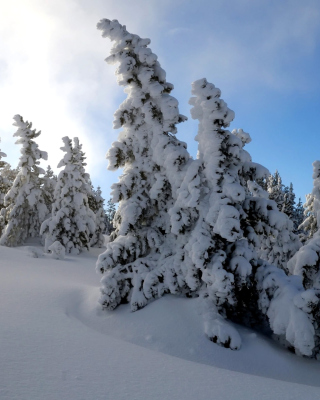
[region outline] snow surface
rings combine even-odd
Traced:
[[[0,399],[47,400],[55,399],[82,400],[130,399],[155,400],[175,399],[179,400],[240,399],[320,399],[320,362],[298,357],[271,340],[242,327],[237,327],[242,337],[242,348],[238,351],[222,348],[210,342],[203,333],[203,319],[199,314],[197,300],[181,298],[169,295],[155,301],[139,311],[131,313],[129,305],[122,305],[114,311],[101,311],[98,305],[100,278],[95,272],[96,257],[105,249],[94,249],[79,256],[68,256],[63,260],[55,260],[43,254],[40,247],[34,241],[17,248],[0,247]],[[30,252],[30,245],[38,249],[38,258],[34,258]]]

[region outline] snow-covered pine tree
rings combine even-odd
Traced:
[[[78,138],[74,138],[74,146],[68,136],[63,138],[64,146],[60,148],[66,153],[58,165],[58,168],[65,167],[58,175],[54,196],[55,201],[52,206],[52,212],[51,217],[44,221],[41,227],[41,233],[45,238],[45,246],[47,251],[49,246],[58,240],[66,249],[66,252],[77,254],[84,249],[89,249],[90,243],[90,236],[95,232],[95,220],[93,212],[90,209],[88,203],[88,195],[91,194],[91,188],[89,182],[89,175],[85,173],[84,166],[84,154],[79,143]]]
[[[193,118],[199,119],[199,130],[196,139],[199,143],[198,152],[198,159],[189,163],[184,179],[179,189],[176,203],[170,211],[173,232],[179,237],[175,243],[181,245],[177,252],[186,283],[192,291],[197,291],[204,300],[205,331],[211,340],[234,349],[240,347],[240,338],[236,331],[224,320],[225,315],[234,321],[256,326],[264,323],[263,313],[258,306],[259,292],[255,273],[259,265],[266,265],[257,258],[261,253],[261,245],[266,251],[266,239],[273,234],[277,245],[272,254],[272,259],[284,263],[299,247],[298,239],[291,233],[292,225],[287,216],[279,211],[275,202],[268,198],[268,194],[255,181],[264,180],[269,174],[268,170],[260,165],[252,162],[250,155],[242,147],[251,141],[250,136],[242,130],[229,131],[225,129],[233,119],[234,114],[220,97],[221,91],[203,79],[193,83],[193,97],[189,102],[194,106],[191,111]]]
[[[301,200],[301,198],[299,198],[299,200],[294,209],[293,216],[292,221],[293,219],[294,228],[293,232],[296,234],[298,234],[304,236],[303,230],[298,227],[303,223],[304,219],[304,209],[303,204]]]
[[[115,205],[112,201],[112,199],[109,199],[107,203],[107,206],[105,212],[105,234],[110,236],[113,231],[114,231],[113,220],[115,215],[116,209]]]
[[[119,84],[126,87],[127,98],[115,114],[114,128],[123,128],[118,139],[112,146],[107,155],[110,171],[123,167],[123,172],[118,183],[112,186],[112,201],[119,204],[114,220],[115,229],[104,253],[100,255],[97,264],[97,270],[103,274],[100,302],[104,308],[112,309],[122,302],[130,301],[132,310],[136,310],[144,306],[149,300],[162,294],[170,284],[173,291],[177,280],[171,267],[174,250],[174,236],[170,233],[171,227],[168,212],[174,201],[177,189],[181,183],[183,166],[190,157],[186,149],[186,144],[176,139],[176,125],[186,119],[179,112],[177,99],[169,95],[174,86],[167,82],[165,71],[161,68],[156,56],[148,47],[150,40],[131,34],[118,21],[103,19],[97,24],[104,37],[109,37],[114,43],[111,53],[106,62],[120,64],[116,72]]]
[[[49,164],[46,171],[42,179],[42,183],[43,196],[49,213],[51,213],[52,205],[54,201],[54,192],[57,182],[57,177],[54,173]]]
[[[4,206],[4,199],[5,195],[7,192],[8,181],[3,174],[3,170],[4,168],[7,164],[6,162],[2,160],[2,158],[8,156],[0,150],[0,237],[5,224],[4,217],[1,216],[1,211]]]
[[[280,211],[282,211],[284,200],[284,186],[282,183],[282,179],[278,171],[279,170],[276,170],[274,175],[270,175],[267,180],[267,190],[269,194],[269,198],[277,203],[277,206]]]
[[[265,178],[263,178],[257,179],[256,182],[263,190],[267,192],[268,190],[268,182],[269,176]]]
[[[7,165],[7,162],[3,161],[2,158],[7,156],[3,151],[2,153],[0,148],[0,210],[3,208],[4,204],[4,198],[6,193],[7,183],[7,179],[4,177],[3,172],[4,167]]]
[[[307,215],[307,219],[300,225],[299,229],[302,229],[308,232],[309,241],[300,249],[288,263],[288,268],[291,274],[302,276],[305,288],[313,288],[320,289],[320,233],[319,229],[320,223],[320,161],[315,161],[313,164],[313,189],[311,194],[307,198],[313,200],[308,203],[305,214]]]
[[[15,168],[11,168],[11,166],[9,163],[5,163],[4,167],[2,168],[1,173],[2,177],[4,177],[7,182],[7,188],[6,192],[8,192],[12,186],[15,179],[19,171],[19,167]]]
[[[293,190],[293,185],[291,182],[289,186],[285,186],[283,192],[284,193],[282,209],[281,211],[287,215],[293,222],[294,217],[295,205],[295,194]]]
[[[192,83],[191,113],[192,117],[199,120],[199,127],[196,139],[199,143],[197,160],[190,163],[181,186],[178,190],[178,199],[170,212],[173,232],[177,235],[181,244],[180,257],[181,269],[184,273],[186,283],[190,289],[198,292],[203,299],[204,307],[205,331],[210,339],[232,349],[239,348],[241,341],[237,332],[223,318],[236,307],[239,299],[239,292],[250,285],[248,279],[256,262],[255,254],[244,239],[241,224],[242,204],[245,199],[246,192],[239,179],[239,173],[248,156],[242,149],[242,140],[226,129],[234,117],[234,113],[220,97],[222,92],[204,78]]]
[[[184,291],[202,294],[205,305],[206,332],[211,339],[232,348],[240,347],[240,339],[235,329],[226,324],[224,318],[231,315],[238,321],[244,321],[248,312],[250,320],[258,314],[267,316],[274,332],[283,336],[298,352],[311,356],[314,347],[312,319],[304,308],[316,303],[316,299],[302,298],[303,288],[293,289],[292,278],[287,279],[283,271],[258,259],[254,248],[260,246],[259,238],[255,230],[258,221],[249,221],[246,213],[242,211],[244,204],[249,208],[252,200],[256,207],[256,215],[261,215],[276,229],[282,227],[274,222],[280,214],[288,222],[288,217],[278,211],[276,203],[262,196],[257,200],[253,198],[252,191],[263,195],[263,189],[258,189],[255,180],[264,179],[266,169],[251,162],[250,156],[242,148],[249,136],[240,130],[233,134],[228,132],[220,142],[223,154],[218,151],[211,157],[225,162],[226,175],[219,170],[220,164],[209,163],[216,172],[206,171],[224,191],[222,195],[214,189],[212,195],[216,197],[218,204],[210,203],[210,212],[206,221],[207,214],[203,212],[203,224],[199,223],[203,207],[208,207],[204,199],[210,202],[209,186],[202,186],[201,176],[204,167],[199,160],[182,159],[183,169],[168,168],[179,184],[171,185],[170,190],[163,191],[159,174],[153,181],[151,171],[163,173],[162,178],[170,180],[163,165],[157,160],[158,168],[145,168],[153,162],[153,146],[146,149],[140,146],[156,131],[143,112],[145,103],[154,99],[151,95],[140,98],[147,90],[136,71],[144,66],[139,57],[145,53],[145,48],[136,57],[139,38],[130,34],[115,21],[103,20],[99,27],[104,29],[104,35],[116,40],[113,58],[121,62],[119,68],[121,84],[129,84],[128,98],[122,105],[121,123],[125,128],[109,157],[115,167],[123,166],[125,171],[114,191],[121,200],[116,217],[116,230],[112,242],[108,244],[107,250],[98,260],[97,269],[104,273],[101,302],[104,308],[114,309],[120,302],[130,301],[133,310],[143,307],[150,298],[159,296],[167,292],[175,293]],[[217,119],[209,119],[219,131],[233,114],[222,112],[228,110],[220,99],[216,104]],[[166,220],[166,214],[160,214],[165,222],[162,228],[158,227],[160,204],[170,215],[171,221]],[[288,314],[283,324],[279,324],[279,313],[275,311],[275,306]],[[132,179],[132,168],[140,172],[143,164],[143,182],[139,178]],[[152,247],[148,241],[152,227],[157,235]],[[148,136],[144,135],[137,146],[138,133],[144,133],[143,128],[150,128]],[[152,202],[164,193],[168,196],[165,202]],[[201,237],[198,241],[194,233],[195,225],[199,225],[197,232]],[[204,267],[196,268],[192,259],[190,255]],[[210,230],[207,225],[216,218],[214,228]],[[163,229],[172,223],[172,234]],[[260,198],[268,200],[261,208]],[[128,224],[128,210],[133,214]],[[292,330],[302,322],[296,332]],[[151,205],[157,205],[156,210],[152,209]],[[153,194],[157,187],[157,198]],[[211,100],[208,95],[203,100]],[[216,175],[223,177],[221,182]],[[145,204],[141,203],[141,199],[145,199]],[[138,93],[140,97],[132,97]],[[144,191],[140,191],[143,183]]]
[[[0,245],[13,246],[21,244],[29,237],[39,236],[40,226],[48,212],[44,200],[42,191],[40,187],[41,183],[39,175],[44,174],[44,170],[39,167],[40,159],[47,160],[47,153],[39,149],[34,139],[40,135],[41,131],[37,132],[27,120],[25,123],[20,115],[14,117],[14,124],[18,129],[14,136],[20,138],[15,142],[22,145],[19,166],[19,172],[16,177],[10,190],[6,195],[4,201],[5,207],[2,211],[2,215],[5,219],[7,224],[0,240]]]
[[[317,170],[318,166],[317,165],[318,161],[313,162],[314,171],[313,175],[314,181],[314,187],[311,193],[306,195],[306,201],[304,205],[304,219],[298,229],[304,231],[306,240],[312,239],[314,235],[318,230],[318,220],[317,213],[318,209],[317,208],[320,200],[319,189],[315,185],[319,183],[317,175]]]
[[[101,248],[104,244],[105,240],[103,233],[105,229],[105,217],[104,204],[104,200],[102,196],[101,188],[98,186],[97,190],[92,189],[92,195],[89,196],[89,206],[93,212],[95,216],[95,220],[96,228],[94,233],[91,238],[90,243],[90,247],[97,247]]]

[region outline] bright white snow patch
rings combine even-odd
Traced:
[[[107,400],[149,399],[156,400],[207,400],[213,398],[221,400],[280,399],[284,400],[317,399],[320,392],[319,383],[320,363],[314,360],[300,358],[284,349],[271,340],[244,328],[236,327],[242,338],[242,348],[236,352],[218,346],[209,341],[203,332],[202,317],[199,313],[197,299],[187,299],[168,295],[148,305],[141,310],[131,314],[129,305],[120,306],[114,311],[101,311],[98,305],[100,278],[95,272],[96,256],[104,249],[94,249],[79,256],[68,256],[63,260],[55,260],[47,257],[35,258],[28,257],[29,246],[10,248],[0,246],[0,355],[0,400],[28,399],[37,400],[54,400],[59,399],[78,400],[82,399]],[[43,250],[32,243],[33,249]]]

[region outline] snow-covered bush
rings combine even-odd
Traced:
[[[14,117],[14,124],[18,129],[14,136],[20,138],[15,142],[22,145],[19,166],[19,171],[10,190],[6,195],[4,200],[5,208],[0,211],[7,224],[2,234],[0,241],[0,245],[15,246],[24,242],[27,237],[34,237],[39,235],[40,226],[48,212],[43,196],[39,174],[44,174],[44,170],[39,167],[40,159],[47,160],[47,153],[39,149],[34,139],[40,135],[40,131],[32,130],[32,124],[28,122],[24,122],[20,115]]]
[[[318,358],[320,357],[320,333],[318,324],[320,319],[320,290],[316,289],[305,290],[302,284],[301,277],[293,275],[288,277],[282,270],[263,262],[258,269],[256,275],[257,287],[259,294],[258,304],[261,312],[267,316],[272,331],[286,347],[292,348],[299,355]]]
[[[66,252],[77,254],[84,249],[89,249],[90,243],[90,236],[95,232],[95,220],[94,213],[90,209],[88,203],[88,195],[92,193],[89,181],[89,175],[85,173],[84,166],[84,154],[79,143],[78,138],[74,138],[74,146],[68,137],[63,137],[64,147],[60,148],[66,153],[58,165],[58,168],[63,167],[65,168],[59,173],[54,195],[55,200],[52,206],[52,211],[51,216],[43,222],[40,234],[45,236],[45,244],[46,252],[52,243],[59,241],[66,248]]]
[[[142,307],[150,300],[169,290],[167,285],[177,286],[172,258],[175,247],[168,211],[173,204],[177,190],[181,183],[183,167],[190,157],[186,149],[186,144],[175,139],[176,125],[186,119],[179,112],[177,99],[169,95],[174,86],[167,82],[165,72],[161,67],[155,54],[147,47],[151,41],[129,33],[119,22],[105,19],[99,22],[98,27],[104,37],[109,37],[114,43],[111,54],[106,60],[110,63],[118,63],[117,74],[119,84],[126,87],[127,97],[115,114],[114,127],[123,129],[107,154],[110,171],[123,167],[123,172],[118,183],[112,186],[112,200],[119,205],[113,221],[115,229],[112,233],[106,251],[100,255],[97,264],[97,270],[104,274],[101,291],[102,295],[100,300],[103,307],[111,309],[115,307],[121,302],[130,301],[133,311]]]
[[[65,257],[65,253],[66,249],[65,248],[59,241],[55,241],[55,242],[51,244],[48,248],[48,250],[51,254],[52,258],[57,259],[64,259]]]

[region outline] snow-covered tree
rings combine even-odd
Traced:
[[[174,236],[169,234],[171,229],[168,211],[173,204],[177,189],[181,185],[183,167],[190,157],[186,149],[186,144],[175,139],[176,125],[187,119],[179,113],[177,100],[169,94],[174,86],[167,82],[165,71],[161,68],[156,56],[148,47],[150,40],[131,34],[116,20],[112,21],[105,19],[99,22],[98,27],[104,37],[109,37],[114,43],[111,54],[106,60],[110,63],[118,63],[117,74],[119,84],[126,87],[127,97],[115,114],[114,127],[123,129],[119,136],[118,141],[114,142],[107,155],[110,171],[123,167],[123,172],[118,183],[112,186],[112,201],[119,204],[114,220],[115,229],[104,253],[100,255],[97,264],[97,270],[104,274],[102,281],[102,295],[100,301],[104,308],[114,309],[121,302],[130,301],[133,310],[141,308],[151,299],[160,295],[166,290],[166,280],[163,269],[170,274],[175,274],[169,269],[174,243]],[[165,282],[153,291],[154,283]]]
[[[107,203],[107,206],[105,212],[105,234],[110,235],[114,231],[113,220],[115,215],[116,209],[115,205],[112,201],[112,199],[109,199]]]
[[[6,162],[2,160],[2,158],[8,156],[0,150],[0,212],[1,214],[1,210],[4,206],[4,199],[5,195],[7,192],[8,180],[4,177],[3,172],[4,167],[8,164]],[[4,218],[3,218],[0,213],[0,236],[4,226]]]
[[[52,206],[52,210],[51,217],[45,220],[41,227],[41,233],[45,238],[45,243],[46,251],[54,242],[58,241],[66,248],[66,252],[77,254],[84,249],[89,249],[90,243],[90,237],[95,231],[95,218],[93,213],[88,204],[88,195],[92,193],[89,181],[89,175],[85,173],[84,166],[84,156],[78,138],[74,138],[74,145],[68,137],[63,137],[64,146],[60,148],[66,153],[58,165],[58,168],[63,167],[65,168],[59,173],[54,193],[54,202]]]
[[[20,138],[15,142],[22,145],[19,166],[19,171],[13,183],[12,187],[6,195],[4,201],[5,207],[1,212],[7,223],[6,227],[0,239],[0,245],[15,246],[24,242],[27,237],[34,237],[39,235],[40,227],[47,213],[47,209],[40,186],[41,182],[39,175],[44,174],[44,170],[39,167],[40,159],[47,159],[47,153],[39,149],[34,139],[40,135],[40,131],[32,130],[32,124],[24,120],[19,114],[14,117],[14,124],[18,129],[14,136]]]
[[[282,179],[278,171],[276,170],[274,175],[270,174],[267,180],[267,190],[269,194],[269,198],[275,201],[279,210],[281,211],[283,210],[284,196],[284,186],[282,183]]]
[[[295,205],[295,194],[293,190],[293,185],[291,182],[289,186],[285,186],[283,192],[284,193],[282,209],[281,211],[287,215],[293,222],[294,217]]]
[[[313,189],[311,194],[307,196],[306,220],[298,228],[307,231],[309,240],[289,262],[288,267],[291,274],[303,276],[304,285],[307,289],[312,287],[320,289],[320,232],[319,228],[320,224],[320,161],[315,161],[313,164]]]
[[[50,213],[51,213],[52,203],[53,205],[54,199],[54,192],[57,182],[57,177],[54,173],[49,164],[46,171],[42,179],[42,184],[43,196],[47,207]]]
[[[193,83],[193,98],[189,101],[193,106],[191,113],[193,117],[199,119],[198,142],[198,159],[189,164],[184,180],[178,191],[178,196],[175,206],[170,211],[173,232],[181,238],[176,242],[181,243],[181,268],[185,273],[185,281],[192,290],[199,290],[206,303],[204,316],[206,320],[206,333],[213,340],[231,348],[239,347],[240,340],[238,335],[223,319],[224,315],[238,322],[256,325],[261,318],[257,305],[258,295],[255,273],[259,258],[270,259],[278,265],[285,266],[287,261],[299,247],[298,238],[292,234],[292,225],[287,216],[279,211],[275,202],[269,199],[268,195],[256,181],[263,180],[270,174],[267,169],[253,162],[248,152],[242,147],[251,141],[250,135],[240,129],[231,132],[225,129],[233,119],[234,114],[220,97],[221,91],[203,79]]]
[[[171,135],[168,126],[175,133],[175,124],[181,120],[176,105],[172,113],[165,112],[167,101],[176,104],[166,92],[167,82],[159,77],[160,67],[154,55],[146,47],[149,42],[129,33],[116,21],[102,20],[98,26],[105,35],[115,41],[111,57],[106,60],[121,63],[117,71],[120,84],[126,86],[127,98],[116,114],[115,126],[125,128],[108,154],[111,169],[122,167],[124,171],[119,183],[113,186],[113,201],[120,202],[115,218],[115,230],[105,252],[98,259],[97,270],[103,273],[100,303],[103,308],[113,309],[122,302],[130,302],[133,311],[143,307],[149,301],[166,293],[183,293],[189,296],[198,296],[202,299],[206,333],[211,340],[234,349],[239,348],[241,341],[238,332],[226,322],[226,317],[245,324],[267,326],[301,354],[315,356],[317,344],[314,321],[314,311],[318,306],[317,293],[304,291],[299,277],[287,277],[283,270],[269,264],[260,257],[269,259],[285,268],[287,261],[299,247],[299,241],[292,232],[293,224],[285,214],[279,211],[277,205],[259,183],[265,180],[269,173],[264,167],[252,162],[250,155],[243,148],[250,140],[250,136],[242,130],[230,132],[225,129],[233,118],[233,113],[220,98],[220,91],[204,79],[193,83],[192,116],[200,120],[197,138],[199,144],[198,159],[190,159],[184,145]]]
[[[94,233],[91,238],[90,243],[90,247],[103,247],[105,240],[103,234],[105,227],[105,220],[104,201],[100,187],[98,187],[97,190],[92,189],[92,195],[89,196],[89,206],[93,212],[95,216],[95,220],[96,228]]]
[[[304,205],[304,219],[298,229],[305,231],[306,239],[311,239],[318,230],[319,224],[318,215],[320,200],[320,181],[319,177],[320,173],[319,168],[319,161],[315,161],[313,164],[314,173],[313,171],[314,186],[311,193],[306,195],[306,201]]]
[[[4,177],[3,172],[4,168],[7,164],[7,162],[3,161],[2,158],[7,156],[5,153],[1,152],[1,148],[0,150],[0,211],[2,207],[3,209],[4,201],[4,197],[6,193],[7,183],[7,179]]]
[[[19,167],[13,169],[9,163],[5,163],[5,164],[1,171],[1,176],[6,180],[8,185],[7,188],[6,192],[8,192],[12,186],[13,183],[19,171]]]
[[[299,198],[299,200],[294,209],[293,216],[292,221],[293,219],[294,229],[294,233],[298,234],[303,235],[303,230],[298,227],[303,223],[304,219],[304,209],[303,204],[301,200],[301,198]]]
[[[256,275],[257,287],[259,295],[258,304],[260,310],[268,319],[269,325],[275,337],[285,346],[295,351],[296,354],[320,359],[320,330],[319,326],[320,316],[320,291],[317,289],[304,289],[300,276],[288,276],[280,269],[264,263],[258,269]],[[304,245],[296,255],[298,255],[304,249]]]

